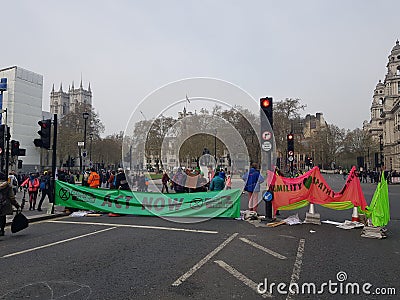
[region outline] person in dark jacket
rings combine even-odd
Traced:
[[[246,183],[244,189],[244,190],[248,192],[249,204],[249,210],[252,211],[257,211],[258,203],[258,194],[260,191],[260,183],[264,182],[264,180],[263,176],[259,172],[257,163],[253,163],[250,169],[242,178]]]
[[[42,211],[41,207],[46,196],[47,194],[49,201],[49,203],[52,203],[52,193],[51,186],[52,188],[51,182],[51,178],[48,172],[49,171],[44,171],[44,173],[40,180],[41,199],[40,199],[37,210],[40,211]]]
[[[8,182],[7,180],[7,176],[3,173],[0,172],[0,236],[4,236],[5,232],[6,219],[6,215],[12,215],[13,213],[12,205],[16,207],[19,211],[20,207],[20,206],[16,200],[15,197],[14,193],[11,186]]]
[[[115,183],[115,188],[117,189],[126,190],[130,190],[130,188],[123,169],[122,168],[118,168],[118,172],[116,176]]]
[[[166,170],[165,170],[162,177],[161,182],[162,180],[162,191],[161,191],[163,194],[165,189],[166,193],[169,193],[168,186],[168,182],[169,184],[170,179]]]

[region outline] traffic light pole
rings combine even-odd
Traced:
[[[53,187],[51,192],[52,196],[52,206],[51,213],[54,214],[55,200],[55,195],[56,195],[55,191],[56,191],[55,187],[56,159],[57,139],[57,122],[58,124],[57,118],[57,114],[54,114],[53,123],[54,132],[53,135],[52,157],[52,175],[51,179],[52,183],[52,187]]]
[[[5,173],[8,178],[9,161],[9,151],[10,133],[10,126],[9,128],[6,124],[6,150],[5,167]]]

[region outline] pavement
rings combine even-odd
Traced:
[[[22,212],[28,219],[30,223],[39,221],[49,219],[55,218],[67,215],[64,211],[64,207],[60,206],[55,206],[54,213],[48,213],[48,209],[50,206],[48,197],[46,196],[42,205],[42,211],[37,211],[37,205],[41,197],[40,192],[38,195],[36,205],[36,210],[29,210],[29,197],[27,192],[25,198],[25,203]],[[18,191],[16,195],[16,199],[19,204],[21,204],[24,193],[23,191]],[[15,211],[13,215],[8,215],[6,221],[6,226],[10,225],[15,215]]]

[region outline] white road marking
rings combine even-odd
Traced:
[[[227,264],[223,261],[219,260],[215,261],[213,261],[226,271],[232,275],[240,281],[249,287],[256,292],[256,293],[264,298],[270,298],[273,296],[268,292],[261,294],[259,293],[257,288],[258,284],[253,281],[238,271],[234,268]]]
[[[277,236],[285,237],[293,239],[295,239],[295,237],[294,236],[284,235],[279,235]]]
[[[77,239],[100,233],[117,228],[115,227],[110,227],[112,228],[108,228],[94,232],[82,235],[67,239],[44,245],[21,251],[12,253],[7,255],[2,256],[1,258],[6,258],[34,251],[49,247],[63,243],[71,241]]]
[[[205,264],[207,262],[215,255],[221,250],[238,235],[238,233],[234,233],[227,239],[211,252],[206,256],[202,259],[184,274],[178,278],[175,282],[172,283],[172,286],[178,286],[186,280]]]
[[[194,229],[190,229],[171,227],[164,227],[152,226],[140,225],[118,224],[108,223],[86,222],[63,221],[54,220],[50,220],[47,222],[58,223],[69,224],[73,224],[80,225],[78,224],[89,225],[109,226],[118,227],[128,227],[132,228],[151,229],[163,230],[176,231],[193,232],[197,233],[216,234],[219,232],[217,231],[200,230]]]
[[[290,285],[288,286],[292,286],[295,284],[299,281],[302,263],[303,256],[305,243],[305,239],[300,239],[297,253],[293,269],[291,279]],[[286,300],[293,299],[293,297],[294,293],[289,293],[286,299]]]
[[[278,253],[274,251],[264,247],[260,245],[245,238],[240,238],[240,240],[250,245],[267,253],[279,259],[283,259],[281,260],[287,259],[287,257]]]

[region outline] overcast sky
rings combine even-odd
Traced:
[[[93,94],[93,104],[106,128],[105,135],[123,130],[136,106],[147,94],[167,83],[189,77],[214,77],[234,83],[250,93],[254,97],[273,96],[276,101],[290,97],[299,98],[307,107],[303,114],[323,112],[326,120],[343,128],[353,129],[362,126],[363,120],[369,119],[373,91],[379,79],[384,79],[389,54],[400,34],[399,17],[400,1],[344,0],[316,1],[199,1],[133,1],[74,1],[33,1],[1,1],[1,23],[0,69],[15,65],[44,75],[43,108],[49,111],[49,96],[53,82],[58,90],[61,81],[65,90],[74,81],[77,88],[82,74],[84,87],[90,82]]]

